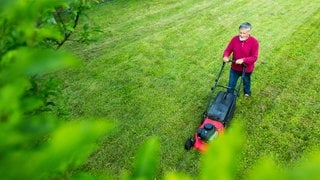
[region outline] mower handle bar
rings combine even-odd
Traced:
[[[226,62],[223,61],[223,64],[220,70],[216,79],[215,78],[215,82],[216,84],[219,80],[222,73],[222,69],[223,70],[226,63]],[[230,62],[234,63],[237,61],[235,60],[230,59],[230,60],[227,61]],[[242,63],[243,68],[245,69],[247,67],[245,63]]]
[[[218,85],[218,82],[221,76],[223,70],[226,63],[226,62],[223,61],[223,63],[218,74],[217,79],[216,77],[214,86],[210,89],[213,91],[217,88],[215,87],[223,87],[228,89],[230,87],[226,86]],[[243,78],[245,71],[246,67],[247,67],[245,63],[242,63],[243,68],[242,72],[242,76],[240,84],[242,83]],[[231,59],[227,62],[230,62],[235,63],[236,61]],[[238,95],[239,95],[239,91],[238,91]],[[233,90],[236,90],[237,91],[236,89]]]
[[[228,62],[235,63],[237,61],[235,60],[229,59]],[[248,66],[243,62],[241,65],[245,67]],[[223,62],[224,65],[226,62]]]

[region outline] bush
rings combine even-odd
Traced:
[[[61,30],[51,23],[46,23],[55,9],[61,7],[66,8],[74,6],[71,2],[76,3],[80,3],[84,1],[74,1],[66,2],[49,0],[45,1],[32,1],[28,2],[16,0],[17,1],[0,1],[0,24],[1,28],[0,33],[1,36],[0,45],[0,126],[1,130],[0,135],[1,140],[0,145],[0,171],[3,179],[34,179],[61,176],[64,172],[80,165],[91,153],[96,147],[96,141],[108,131],[112,124],[106,120],[88,119],[84,120],[64,121],[60,120],[58,115],[59,95],[59,83],[49,74],[61,69],[72,67],[79,64],[80,61],[68,53],[63,52],[59,52],[43,46],[43,42],[48,42],[48,39],[54,40],[58,42],[64,39],[65,36]]]

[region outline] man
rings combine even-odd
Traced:
[[[225,50],[223,54],[223,62],[229,62],[229,57],[232,53],[232,59],[234,60],[232,63],[229,76],[228,92],[233,92],[238,80],[242,73],[243,63],[246,67],[245,75],[243,80],[244,92],[244,96],[247,97],[251,96],[251,75],[254,69],[254,65],[258,58],[259,48],[259,42],[254,37],[250,35],[251,27],[251,23],[246,22],[239,25],[239,35],[234,36],[229,43]]]

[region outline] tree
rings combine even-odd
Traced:
[[[60,119],[57,112],[59,97],[59,83],[50,77],[50,73],[69,67],[79,65],[80,61],[68,53],[57,51],[55,47],[51,46],[51,42],[59,42],[56,47],[60,47],[74,31],[66,26],[68,20],[77,24],[81,11],[75,18],[70,18],[63,22],[52,23],[53,14],[57,14],[57,10],[64,9],[64,10],[82,8],[95,1],[64,1],[46,0],[40,1],[6,0],[0,2],[0,109],[0,171],[4,179],[17,179],[24,178],[29,179],[55,177],[63,173],[68,169],[79,166],[96,147],[96,142],[112,125],[109,121],[93,119],[65,121]]]

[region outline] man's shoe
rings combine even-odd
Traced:
[[[248,94],[244,94],[244,97],[250,97],[250,95]]]

